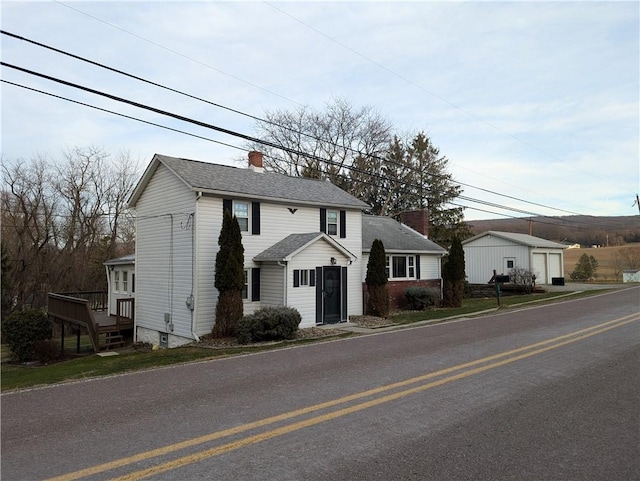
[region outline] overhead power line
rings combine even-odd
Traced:
[[[31,87],[26,86],[2,79],[0,79],[0,82],[8,84],[45,95],[63,100],[93,109],[118,116],[164,129],[172,131],[186,135],[203,140],[219,144],[228,147],[245,151],[249,150],[234,145],[195,134],[182,130],[170,127],[124,114],[65,97],[47,92]]]
[[[0,30],[2,34],[55,52],[113,72],[157,87],[182,95],[237,114],[242,115],[260,122],[276,126],[303,136],[322,142],[328,142],[325,140],[314,136],[280,124],[211,101],[155,82],[74,54],[36,41],[4,30]],[[458,181],[456,183],[460,185],[521,202],[573,215],[583,215],[576,212],[565,210],[539,203],[500,193],[494,191]],[[382,159],[374,155],[369,155],[369,157],[403,167],[407,166],[388,159]],[[365,155],[365,154],[349,146],[340,145],[339,147],[358,155]],[[430,173],[426,175],[438,178],[443,178],[446,176]],[[266,145],[264,141],[260,142]]]
[[[129,119],[190,136],[204,140],[221,144],[233,148],[244,151],[248,151],[248,149],[219,141],[185,131],[117,112],[99,107],[58,95],[49,93],[44,91],[5,80],[0,79],[4,83],[66,101]],[[563,227],[581,230],[588,230],[588,227],[581,227],[567,224],[576,221],[563,220],[558,223],[557,218],[548,217],[556,222],[547,222],[537,219],[532,221],[540,224],[544,224],[557,226],[565,224]],[[507,214],[456,203],[454,202],[447,203],[459,207],[515,219],[521,219],[523,218]],[[347,175],[338,173],[337,176],[351,182],[355,182],[372,186],[378,186],[378,184],[362,179],[355,180]],[[366,174],[383,181],[389,181],[393,179],[380,175],[381,174],[368,173]],[[484,204],[486,202],[476,199],[466,197],[462,200]],[[500,209],[515,210],[511,208],[497,204],[488,203]],[[584,223],[591,227],[598,226],[591,223]],[[406,185],[413,187],[421,187],[410,183]],[[538,217],[545,217],[534,213],[529,213]],[[332,163],[330,160],[322,159],[326,163]],[[345,166],[346,169],[355,170],[349,166]]]
[[[353,166],[342,166],[337,162],[283,146],[224,128],[176,114],[130,100],[57,78],[4,62],[0,62],[0,65],[55,82],[101,96],[139,108],[147,110],[179,120],[214,130],[252,142],[265,145],[297,155],[327,164],[336,166],[385,180],[385,177]],[[551,217],[496,204],[492,205],[502,209],[543,217],[551,218]],[[485,202],[470,198],[464,200],[481,203]]]

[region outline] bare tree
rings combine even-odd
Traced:
[[[47,159],[40,156],[27,163],[20,161],[9,166],[3,159],[2,168],[4,186],[1,197],[2,207],[2,242],[7,258],[10,274],[7,283],[13,303],[19,306],[28,305],[40,306],[44,301],[42,293],[48,289],[55,257],[57,197],[51,188],[50,175],[47,169]]]
[[[124,239],[130,243],[133,237],[133,227],[125,204],[137,176],[136,164],[131,162],[126,152],[119,154],[115,161],[111,162],[107,153],[94,147],[68,149],[59,162],[43,155],[28,161],[2,162],[3,186],[1,194],[2,212],[2,244],[9,272],[6,282],[13,304],[19,308],[26,306],[40,307],[45,304],[47,291],[97,290],[106,288],[103,261],[120,254]]]
[[[449,161],[433,144],[427,135],[421,132],[404,140],[393,134],[393,126],[371,107],[355,108],[343,99],[335,99],[327,104],[323,112],[304,107],[294,111],[267,112],[265,121],[257,121],[256,134],[265,143],[250,144],[250,148],[265,152],[265,168],[288,175],[327,179],[367,203],[371,214],[397,216],[401,211],[428,208],[431,229],[429,237],[445,246],[449,246],[454,234],[463,239],[470,236],[470,231],[463,221],[463,209],[450,203],[462,193],[461,187],[453,182],[452,176],[447,171]]]
[[[265,167],[272,171],[294,176],[301,176],[313,178],[325,178],[342,187],[348,184],[348,168],[352,166],[359,156],[367,159],[384,156],[392,137],[392,125],[371,107],[354,108],[347,101],[338,98],[326,104],[324,112],[306,107],[293,111],[266,112],[266,121],[258,121],[255,127],[256,136],[268,142],[268,144],[252,144],[251,148],[265,152]]]
[[[627,269],[631,270],[640,269],[640,247],[635,246],[633,247],[624,247],[617,250],[614,254],[613,262],[614,272],[616,278],[622,277],[622,271]]]

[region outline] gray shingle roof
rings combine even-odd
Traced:
[[[253,261],[267,261],[282,260],[322,235],[319,231],[314,233],[292,234],[268,248],[254,257]]]
[[[253,260],[257,262],[272,261],[279,261],[288,260],[289,257],[310,244],[321,238],[323,238],[346,256],[348,257],[355,258],[355,256],[338,243],[325,234],[320,232],[308,233],[292,234],[268,248],[254,257]]]
[[[103,263],[105,265],[117,265],[130,264],[135,263],[135,254],[132,253],[124,256],[108,260]]]
[[[447,253],[445,249],[433,242],[425,238],[421,234],[405,225],[389,217],[382,216],[362,215],[362,245],[363,251],[369,251],[375,239],[379,239],[382,241],[386,251],[393,252],[426,252],[438,254],[442,254]]]
[[[363,209],[368,205],[328,181],[286,176],[281,174],[266,172],[255,172],[247,168],[242,168],[172,157],[157,154],[153,157],[166,166],[195,191],[223,194],[238,194],[254,198],[261,198],[286,201],[295,201],[299,203],[340,206]]]
[[[464,245],[477,239],[488,235],[492,235],[496,237],[508,240],[523,245],[536,248],[547,248],[564,249],[568,246],[562,244],[526,234],[495,231],[486,231],[462,242],[463,246]]]

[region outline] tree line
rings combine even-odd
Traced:
[[[65,150],[59,158],[41,154],[29,160],[2,159],[3,186],[0,193],[2,230],[2,314],[13,308],[46,306],[46,292],[67,292],[107,289],[103,261],[134,251],[135,226],[133,214],[127,208],[127,200],[139,176],[139,168],[126,152],[113,155],[97,147],[77,147]],[[329,180],[369,205],[368,213],[396,217],[404,210],[428,209],[431,239],[447,249],[455,236],[463,239],[471,235],[463,217],[463,209],[451,204],[463,191],[448,171],[448,160],[423,131],[399,135],[393,125],[371,107],[356,108],[342,99],[334,99],[322,111],[304,107],[294,111],[267,112],[265,118],[256,120],[256,136],[266,142],[245,147],[263,152],[267,170],[284,174]]]
[[[139,174],[137,166],[125,151],[114,156],[97,147],[77,147],[64,150],[60,158],[40,154],[29,160],[14,160],[2,159],[1,221],[2,279],[2,316],[14,308],[46,306],[46,292],[68,292],[106,289],[104,261],[132,251],[135,233],[134,218],[127,208],[127,200]]]
[[[357,108],[340,98],[328,102],[323,111],[302,106],[296,110],[267,111],[264,119],[255,121],[255,135],[266,142],[248,144],[249,148],[264,152],[265,169],[289,175],[329,180],[369,205],[367,213],[397,218],[403,210],[428,209],[430,227],[429,238],[447,249],[455,236],[462,238],[470,237],[470,231],[464,221],[463,208],[452,204],[462,193],[462,187],[456,184],[448,171],[449,159],[443,155],[424,132],[398,134],[392,123],[369,106]]]

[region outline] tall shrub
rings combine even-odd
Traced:
[[[9,345],[11,352],[11,360],[18,362],[23,362],[32,360],[36,358],[35,348],[36,344],[40,341],[46,340],[52,338],[52,323],[44,311],[37,309],[29,309],[25,310],[12,312],[2,324],[2,342]]]
[[[570,276],[572,280],[576,280],[583,281],[597,276],[596,272],[598,268],[598,262],[594,256],[588,256],[585,252],[579,259],[573,272],[571,272]]]
[[[387,317],[389,310],[389,297],[387,288],[386,259],[386,255],[382,241],[376,238],[372,245],[367,266],[367,271],[365,280],[368,294],[366,308],[367,314],[382,317]]]
[[[227,209],[224,213],[222,227],[218,241],[220,248],[215,260],[215,280],[214,285],[219,294],[215,312],[216,317],[212,333],[213,337],[226,337],[234,335],[236,324],[243,316],[242,290],[244,286],[244,249],[239,225],[236,217],[232,215]]]
[[[448,258],[442,269],[443,285],[443,304],[448,307],[461,307],[464,295],[465,271],[465,266],[464,251],[460,240],[457,236],[453,238],[451,247]]]

